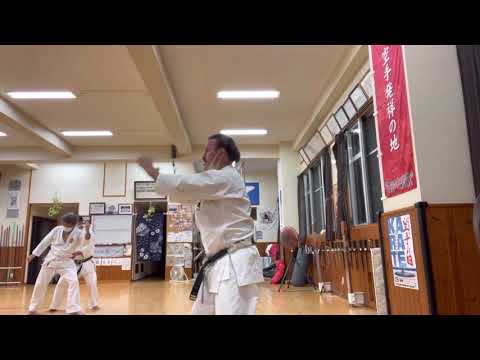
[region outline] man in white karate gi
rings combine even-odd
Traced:
[[[78,220],[78,216],[72,213],[67,213],[62,218],[62,226],[58,226],[49,232],[29,256],[28,261],[31,262],[34,257],[39,257],[50,245],[50,250],[45,258],[40,271],[37,277],[31,300],[29,307],[29,314],[37,314],[37,310],[44,300],[48,286],[55,274],[59,274],[67,284],[67,300],[66,313],[71,314],[83,314],[80,306],[79,285],[76,266],[72,258],[74,253],[78,248],[80,244],[80,232],[76,227]]]
[[[231,163],[240,161],[240,153],[233,139],[221,134],[210,136],[202,159],[205,164],[205,171],[194,175],[172,175],[160,174],[150,159],[142,158],[138,162],[156,182],[158,194],[169,195],[171,201],[181,203],[200,203],[195,212],[196,222],[201,234],[201,240],[207,256],[194,284],[190,298],[195,301],[191,314],[200,315],[254,315],[259,292],[258,284],[264,281],[262,267],[262,261],[254,241],[254,222],[250,216],[251,206],[242,177]]]
[[[93,257],[94,253],[94,234],[88,220],[79,224],[78,228],[81,232],[80,239],[80,246],[78,250],[74,252],[73,257],[75,258],[79,257],[81,259],[75,261],[78,267],[77,273],[79,278],[83,277],[87,286],[89,293],[89,302],[88,309],[95,311],[99,310],[99,305],[96,268]],[[57,311],[60,307],[68,291],[68,282],[63,276],[57,284],[49,310],[51,312]]]

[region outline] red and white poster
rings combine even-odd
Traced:
[[[409,191],[417,187],[417,182],[410,123],[409,106],[408,102],[402,49],[402,45],[370,45],[370,51],[372,62],[377,116],[377,122],[382,160],[384,187],[386,197],[392,197]]]

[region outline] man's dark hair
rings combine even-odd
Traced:
[[[77,215],[73,213],[67,213],[63,215],[61,219],[63,223],[69,224],[71,225],[75,225],[78,223],[79,219],[78,215]]]
[[[233,162],[238,162],[240,159],[240,153],[233,139],[230,137],[226,135],[222,134],[214,134],[208,138],[209,140],[213,139],[217,141],[217,148],[221,148],[225,149],[230,161]]]

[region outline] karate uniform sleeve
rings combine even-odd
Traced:
[[[85,237],[85,232],[82,233],[82,241],[84,245],[78,250],[81,251],[84,258],[88,258],[94,255],[94,235],[92,231],[90,229],[90,238],[88,241]]]
[[[170,196],[172,202],[185,203],[193,203],[205,200],[216,200],[224,198],[230,186],[230,182],[228,176],[224,173],[218,170],[210,170],[201,173],[190,175],[164,175],[160,174],[156,183],[156,189],[159,194]]]
[[[32,252],[32,256],[33,255],[37,257],[41,256],[44,251],[50,246],[54,239],[57,228],[54,228],[47,234]]]

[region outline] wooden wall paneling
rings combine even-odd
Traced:
[[[371,261],[370,248],[380,246],[379,237],[380,239],[380,233],[378,224],[374,224],[360,225],[361,226],[352,227],[350,231],[349,252],[349,270],[351,274],[351,286],[352,292],[364,292],[367,297],[368,306],[374,308],[376,307],[374,286],[373,281],[373,274]]]
[[[432,270],[433,284],[438,314],[445,315],[461,314],[466,315],[480,315],[480,253],[476,247],[472,221],[473,204],[453,204],[443,205],[430,205],[426,210],[426,219],[428,235],[429,250]]]
[[[420,315],[424,315],[432,313],[428,291],[425,264],[422,245],[417,210],[414,206],[383,214],[381,218],[381,222],[383,239],[381,239],[383,244],[385,257],[386,282],[390,311],[391,315],[405,315],[409,314]],[[412,236],[415,256],[419,290],[402,288],[394,285],[392,262],[387,229],[387,219],[394,216],[408,215],[410,215],[412,228]]]
[[[268,246],[268,245],[273,244],[279,244],[276,242],[257,242],[256,245],[260,255],[261,256],[263,257],[268,256],[265,251]]]
[[[131,271],[129,270],[123,270],[122,271],[121,266],[96,266],[97,278],[99,281],[103,281],[126,280],[130,280],[131,278]]]
[[[372,244],[368,241],[365,241],[365,247],[366,249],[365,254],[367,269],[367,274],[368,296],[368,302],[370,307],[375,308],[376,308],[376,302],[375,291],[373,275],[372,260],[371,253],[370,249],[375,246],[369,246]]]

